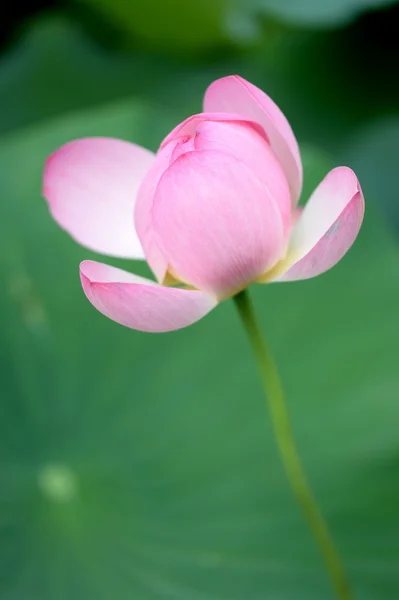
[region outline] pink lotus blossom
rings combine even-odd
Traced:
[[[44,176],[44,193],[54,219],[81,244],[102,254],[135,259],[146,259],[159,283],[95,261],[83,261],[80,266],[81,282],[87,298],[104,315],[125,326],[148,332],[163,332],[183,328],[202,318],[220,302],[255,282],[288,281],[311,278],[329,269],[343,257],[357,236],[364,215],[364,200],[358,180],[351,169],[343,167],[334,168],[318,186],[303,209],[296,208],[302,185],[302,167],[298,145],[288,121],[272,100],[262,91],[238,76],[228,76],[213,82],[206,91],[202,113],[186,119],[165,138],[156,154],[134,144],[115,139],[89,138],[69,142],[48,158]]]

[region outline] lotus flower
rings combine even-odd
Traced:
[[[156,154],[132,143],[116,139],[88,138],[69,142],[48,158],[44,175],[44,194],[54,219],[81,244],[97,252],[117,257],[146,260],[159,283],[95,261],[83,261],[80,266],[81,283],[88,299],[102,314],[125,326],[148,332],[162,332],[180,329],[200,320],[221,301],[234,295],[253,282],[290,281],[311,278],[328,270],[344,256],[357,236],[364,215],[364,200],[358,180],[351,169],[339,166],[329,173],[312,194],[304,209],[297,208],[302,186],[302,165],[297,141],[285,116],[265,93],[239,76],[228,76],[213,82],[206,91],[202,113],[192,116],[179,125],[165,138]]]

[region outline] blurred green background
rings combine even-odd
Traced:
[[[41,173],[46,156],[64,142],[86,135],[107,135],[136,141],[154,149],[172,126],[200,108],[203,91],[214,78],[238,72],[268,92],[286,113],[300,141],[305,167],[304,199],[332,166],[345,163],[357,170],[367,201],[366,221],[352,251],[334,270],[312,281],[252,287],[251,292],[282,371],[299,446],[314,489],[333,529],[359,600],[397,600],[399,596],[399,205],[397,178],[399,164],[399,5],[391,0],[61,0],[57,2],[34,0],[26,10],[15,2],[1,18],[0,97],[0,332],[0,599],[11,600],[327,600],[333,597],[323,567],[287,485],[272,438],[270,424],[251,354],[231,302],[226,302],[200,323],[183,331],[156,336],[126,330],[99,315],[84,298],[78,278],[78,261],[95,256],[77,245],[52,222],[41,196]],[[123,267],[147,274],[142,265],[119,261]]]

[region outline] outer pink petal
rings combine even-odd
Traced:
[[[233,157],[220,152],[199,150],[181,155],[169,168],[160,179],[153,207],[153,225],[172,272],[185,281],[206,292],[216,295],[220,298],[229,296],[253,281],[263,272],[274,265],[285,251],[285,238],[280,210],[263,181],[257,178],[248,167]]]
[[[293,204],[297,202],[300,196],[302,185],[302,167],[298,145],[292,130],[286,118],[278,107],[264,92],[241,77],[235,75],[222,78],[213,82],[207,89],[204,100],[204,111],[208,112],[219,111],[238,114],[245,118],[256,122],[264,128],[271,145],[285,172],[290,186]]]
[[[80,266],[80,273],[82,285],[85,293],[90,302],[103,314],[109,318],[127,327],[146,332],[165,332],[180,329],[192,324],[202,318],[216,306],[217,300],[199,291],[165,287],[161,286],[150,280],[136,276],[125,271],[93,261],[83,261]]]
[[[287,259],[284,263],[285,273],[277,279],[283,281],[290,281],[314,277],[326,271],[335,265],[347,252],[355,240],[360,229],[364,214],[364,200],[360,185],[354,172],[346,167],[338,167],[330,172],[313,193],[297,223],[292,234]]]
[[[86,138],[67,143],[47,159],[44,175],[43,194],[48,201],[51,214],[61,227],[68,231],[79,243],[95,251],[110,255],[129,258],[144,258],[143,250],[134,228],[133,213],[138,187],[154,159],[154,154],[146,149],[125,141],[107,138]]]

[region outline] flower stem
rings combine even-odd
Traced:
[[[289,482],[312,532],[323,558],[337,597],[341,600],[353,600],[353,596],[339,555],[330,531],[310,488],[304,472],[295,442],[282,386],[276,365],[270,351],[262,334],[248,293],[245,289],[233,298],[252,347],[258,366],[271,415],[275,437]]]

